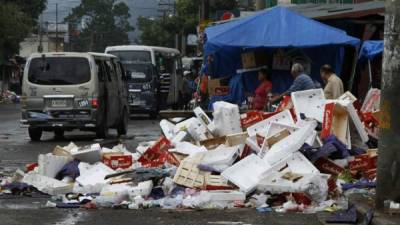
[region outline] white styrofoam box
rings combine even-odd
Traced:
[[[247,138],[245,144],[247,144],[251,149],[257,153],[260,153],[262,150],[260,146],[258,145],[257,141],[257,137],[255,136],[251,136]]]
[[[270,165],[274,165],[282,160],[292,153],[298,151],[315,129],[318,124],[314,121],[308,121],[307,124],[300,128],[290,135],[282,140],[275,144],[268,150],[263,158],[264,161],[269,163]]]
[[[197,146],[189,142],[181,142],[177,143],[174,149],[171,149],[168,151],[172,152],[176,152],[181,154],[188,155],[190,156],[200,152],[206,152],[207,150],[208,149],[203,146]]]
[[[152,180],[148,180],[148,181],[141,182],[135,187],[131,188],[130,192],[129,190],[129,195],[131,199],[132,199],[137,196],[148,197],[146,196],[150,195],[151,191],[153,187],[153,182]]]
[[[179,131],[176,135],[171,141],[172,145],[175,146],[179,143],[187,139],[188,135],[189,134],[185,131]]]
[[[102,163],[98,163],[92,166],[88,166],[84,164],[80,163],[78,167],[79,167],[80,172],[80,176],[76,178],[76,180],[79,184],[83,186],[90,185],[99,185],[106,184],[107,180],[104,179],[106,175],[108,175],[113,173],[116,172],[109,167]]]
[[[207,174],[205,177],[205,185],[216,186],[228,186],[228,180],[227,180],[220,175],[215,175]]]
[[[316,142],[317,135],[317,131],[313,130],[315,131],[312,131],[312,134],[306,139],[305,143],[306,143],[311,146],[314,146]]]
[[[253,191],[261,180],[261,175],[271,168],[270,164],[269,164],[256,155],[253,154],[241,160],[222,172],[222,176],[240,188],[240,190],[246,193]]]
[[[196,107],[194,110],[194,112],[199,121],[206,127],[207,127],[210,132],[213,133],[216,129],[215,125],[211,119],[208,116],[202,109],[201,107]]]
[[[101,161],[101,148],[100,144],[94,144],[90,146],[91,147],[85,146],[83,147],[73,151],[71,154],[74,158],[78,159],[83,162],[94,163]]]
[[[57,156],[50,153],[46,154],[40,154],[38,158],[38,172],[39,174],[53,178],[55,178],[57,174],[67,163],[71,161],[72,160],[68,157],[64,156]]]
[[[357,102],[357,99],[351,92],[347,91],[347,92],[343,94],[343,95],[338,98],[338,100],[345,100],[349,101],[353,104],[356,100]]]
[[[190,123],[191,123],[197,120],[197,118],[196,117],[192,117],[176,124],[174,130],[175,133],[178,133],[180,131],[187,131],[188,128]]]
[[[237,201],[245,201],[246,199],[246,194],[240,191],[228,190],[215,190],[211,191],[201,191],[200,194],[200,198],[204,199],[206,201],[217,201],[215,202],[222,201],[234,202]]]
[[[175,129],[175,125],[171,122],[165,119],[164,119],[160,121],[160,126],[164,135],[168,140],[172,140],[176,134],[174,130]]]
[[[108,184],[101,188],[100,195],[104,195],[102,196],[109,195],[124,194],[128,195],[129,191],[133,188],[132,187],[130,184],[124,183],[120,183],[122,184]]]
[[[311,173],[320,173],[318,169],[301,153],[300,152],[296,152],[292,154],[282,161],[288,166],[288,167],[292,172],[297,173],[304,173],[302,174]]]
[[[307,174],[295,173],[302,176],[302,177],[294,182],[281,177],[285,174],[276,171],[269,174],[269,175],[260,181],[259,185],[257,185],[257,190],[264,192],[269,192],[272,194],[279,194],[287,192],[306,192],[309,187],[315,183],[318,184],[323,178],[323,182],[329,178],[329,175],[323,174]]]
[[[374,112],[379,111],[380,108],[381,90],[375,88],[371,88],[368,92],[365,98],[362,106],[361,109],[362,112]]]
[[[369,138],[364,126],[360,119],[356,110],[353,105],[350,101],[339,101],[340,104],[346,108],[350,116],[350,117],[354,124],[361,139],[364,143],[368,142]]]
[[[286,110],[273,116],[269,118],[259,122],[247,128],[247,133],[248,131],[249,136],[255,136],[257,133],[258,132],[263,130],[269,127],[269,125],[273,122],[278,122],[282,124],[289,125],[293,125],[295,124],[293,119],[291,115],[289,110]]]
[[[206,132],[207,134],[207,128],[197,119],[194,120],[192,120],[192,122],[188,124],[187,131],[192,137],[195,141],[200,141],[208,139],[207,138]]]
[[[238,105],[236,105],[229,103],[221,101],[220,101],[213,103],[214,113],[213,111],[214,120],[214,124],[216,128],[215,133],[220,136],[222,136],[239,133],[242,132],[239,109]]]
[[[304,114],[307,118],[312,118],[322,123],[323,121],[323,117],[326,101],[323,90],[321,89],[311,89],[313,90],[300,91],[291,93],[291,97],[294,107],[296,115],[296,116],[299,120],[301,119],[300,114]]]
[[[209,151],[199,153],[197,153],[202,155],[202,157],[201,164],[210,165],[210,166],[215,165],[226,165],[226,167],[228,167],[233,164],[233,163],[239,155],[240,150],[240,146],[238,146],[228,147],[224,145],[219,145],[216,149]]]
[[[47,194],[52,195],[56,195],[70,193],[72,190],[73,185],[58,180],[53,178],[42,175],[37,173],[32,172],[25,174],[25,175],[22,180],[22,182],[32,186],[36,188],[40,191]]]
[[[277,122],[272,122],[265,131],[265,137],[270,137],[276,134],[284,129],[286,129],[291,133],[292,133],[298,129],[299,129],[299,127],[295,125],[290,125],[284,124]]]

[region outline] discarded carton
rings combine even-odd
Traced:
[[[247,138],[248,138],[248,134],[247,132],[244,132],[235,134],[227,135],[226,138],[226,145],[230,146],[234,146],[244,144]]]
[[[36,188],[40,191],[47,194],[52,195],[56,195],[70,193],[72,190],[72,185],[69,184],[55,179],[50,177],[45,176],[37,173],[27,173],[22,180],[22,182],[35,187]]]
[[[338,175],[344,172],[344,168],[340,166],[328,158],[322,157],[323,158],[319,158],[314,164],[322,173],[325,173],[334,175]]]
[[[255,136],[251,136],[247,138],[245,144],[252,150],[256,153],[261,153],[262,149],[261,148],[257,142],[257,137]]]
[[[356,110],[351,102],[347,101],[340,101],[340,104],[346,107],[347,111],[349,114],[355,126],[362,141],[365,143],[369,140],[368,135],[360,119]]]
[[[193,188],[200,188],[204,186],[205,178],[206,175],[210,173],[202,171],[201,172],[198,168],[198,164],[192,162],[188,160],[183,160],[185,161],[182,161],[173,179],[175,183],[186,187]]]
[[[72,151],[71,149],[71,153],[74,158],[78,159],[83,162],[91,163],[95,163],[101,161],[101,146],[98,144],[92,144],[94,145],[86,146],[85,146],[81,148],[75,149]]]
[[[273,122],[278,122],[282,124],[289,125],[293,125],[295,124],[293,119],[288,109],[284,111],[279,113],[275,115],[253,125],[246,129],[249,135],[250,136],[254,136],[258,133],[257,132],[261,131],[265,129]]]
[[[164,119],[160,121],[160,126],[164,135],[168,140],[172,140],[174,138],[175,134],[175,125],[169,121]]]
[[[171,144],[175,146],[179,143],[184,141],[188,139],[188,135],[189,136],[187,132],[183,131],[179,131],[176,135],[171,141]]]
[[[118,169],[127,169],[131,167],[133,163],[132,155],[126,155],[123,153],[106,153],[108,154],[103,154],[103,160],[102,160],[104,164],[115,170]]]
[[[271,166],[256,155],[253,154],[241,160],[233,165],[227,169],[223,171],[222,176],[240,188],[241,191],[248,193],[254,190],[261,179],[261,175],[271,168]],[[251,174],[251,176],[248,175]]]
[[[207,128],[197,119],[194,120],[188,124],[187,131],[192,137],[195,141],[200,141],[208,139],[207,134]]]
[[[50,153],[46,154],[47,155],[40,154],[38,158],[38,173],[45,176],[53,178],[55,178],[57,174],[67,163],[71,161],[72,160],[68,157],[64,156],[57,156]]]
[[[241,121],[241,125],[243,129],[246,129],[251,126],[255,124],[264,120],[263,116],[262,114],[264,113],[257,111],[251,111],[244,114],[242,114],[240,119]]]
[[[202,191],[201,190],[200,195],[202,199],[206,199],[209,201],[222,202],[220,201],[226,202],[224,201],[233,202],[240,201],[244,202],[246,200],[246,196],[243,192],[230,190],[229,191],[225,190],[217,190],[213,191]]]
[[[173,152],[174,152],[186,155],[192,155],[196,154],[200,152],[206,152],[207,150],[208,149],[203,146],[198,146],[191,144],[193,143],[187,142],[179,142],[174,149],[171,149],[168,151]]]
[[[227,180],[220,175],[215,175],[207,174],[205,177],[205,189],[208,190],[225,189],[231,189],[232,187],[228,184],[228,180]]]
[[[361,108],[361,112],[374,112],[379,111],[380,107],[380,100],[381,92],[379,89],[373,88],[369,90],[366,96],[363,104]]]
[[[221,136],[238,133],[242,132],[242,130],[240,120],[239,107],[236,105],[230,103],[218,101],[213,104],[214,110],[213,114],[214,118],[214,122],[216,129],[216,131],[215,131],[217,135]]]
[[[130,199],[132,199],[136,196],[148,197],[147,196],[151,193],[153,186],[153,181],[151,180],[148,181],[140,182],[137,186],[132,188],[129,192]]]
[[[103,185],[107,183],[107,180],[105,180],[106,175],[108,175],[114,173],[114,170],[102,163],[98,163],[92,166],[87,167],[81,163],[79,164],[80,176],[76,178],[76,180],[80,185],[85,186],[90,185],[94,186],[95,185]]]
[[[323,121],[324,111],[326,100],[322,89],[311,89],[313,90],[300,91],[291,93],[291,97],[294,107],[297,119],[301,119],[301,113],[307,118],[312,118],[322,123]]]
[[[238,146],[228,147],[224,145],[222,145],[213,150],[199,153],[195,156],[201,158],[201,164],[207,165],[219,169],[223,170],[232,165],[233,163],[238,157],[240,153],[240,147]]]
[[[342,105],[334,103],[329,103],[325,105],[325,110],[323,122],[321,134],[321,139],[323,139],[333,134],[334,135],[341,141],[344,143],[348,142],[347,138],[348,130],[348,113],[347,111]]]
[[[219,146],[226,143],[226,136],[221,136],[223,137],[218,137],[201,141],[199,142],[201,146],[203,146],[210,150],[213,149],[214,149]]]
[[[207,127],[208,131],[209,130],[212,134],[216,129],[215,125],[207,115],[200,107],[196,107],[194,110],[194,112],[199,121],[203,124],[203,126]]]

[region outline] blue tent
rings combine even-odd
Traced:
[[[206,72],[213,77],[232,76],[236,75],[236,71],[242,68],[241,61],[241,53],[255,49],[266,49],[271,59],[274,51],[279,48],[294,48],[299,49],[312,60],[312,65],[311,72],[315,80],[320,81],[319,72],[319,67],[324,64],[328,63],[332,65],[336,73],[340,75],[344,52],[343,45],[349,45],[358,47],[360,43],[359,39],[347,35],[345,31],[329,26],[305,17],[286,8],[278,6],[255,14],[251,16],[210,27],[205,30],[206,36],[206,42],[204,46],[204,50],[205,56],[213,55],[213,60],[212,64],[206,66]],[[279,93],[284,91],[291,85],[292,81],[289,71],[272,71],[273,91]],[[252,92],[258,84],[258,82],[254,72],[253,75],[245,74],[241,80],[244,84],[245,91]]]
[[[361,60],[367,59],[371,60],[377,56],[383,53],[384,49],[384,44],[383,40],[371,40],[369,41],[365,41],[362,45],[359,56],[360,61]]]

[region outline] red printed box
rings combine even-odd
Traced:
[[[117,153],[108,153],[103,155],[103,163],[109,167],[115,170],[118,169],[127,169],[131,167],[133,163],[132,155],[125,155]]]
[[[243,129],[246,129],[251,126],[263,120],[263,114],[261,112],[255,111],[251,111],[241,115],[241,124]]]
[[[347,143],[347,138],[348,120],[348,113],[346,109],[342,106],[338,104],[332,103],[330,103],[325,105],[325,110],[323,118],[323,122],[321,134],[321,139],[325,139],[327,137],[332,134],[336,136],[338,139],[344,143]]]
[[[344,168],[338,165],[332,161],[324,157],[319,159],[313,164],[321,171],[319,172],[330,174],[337,175],[341,174],[344,170]]]

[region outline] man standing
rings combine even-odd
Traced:
[[[294,79],[293,83],[289,89],[282,94],[278,96],[273,98],[272,102],[275,102],[282,99],[284,97],[283,96],[291,94],[293,92],[308,90],[316,88],[314,83],[310,76],[309,76],[304,73],[304,69],[302,65],[298,63],[294,63],[291,69],[291,73]]]
[[[321,67],[320,72],[322,79],[325,83],[324,93],[326,99],[336,99],[343,95],[344,91],[342,80],[334,73],[331,66],[326,64]]]

